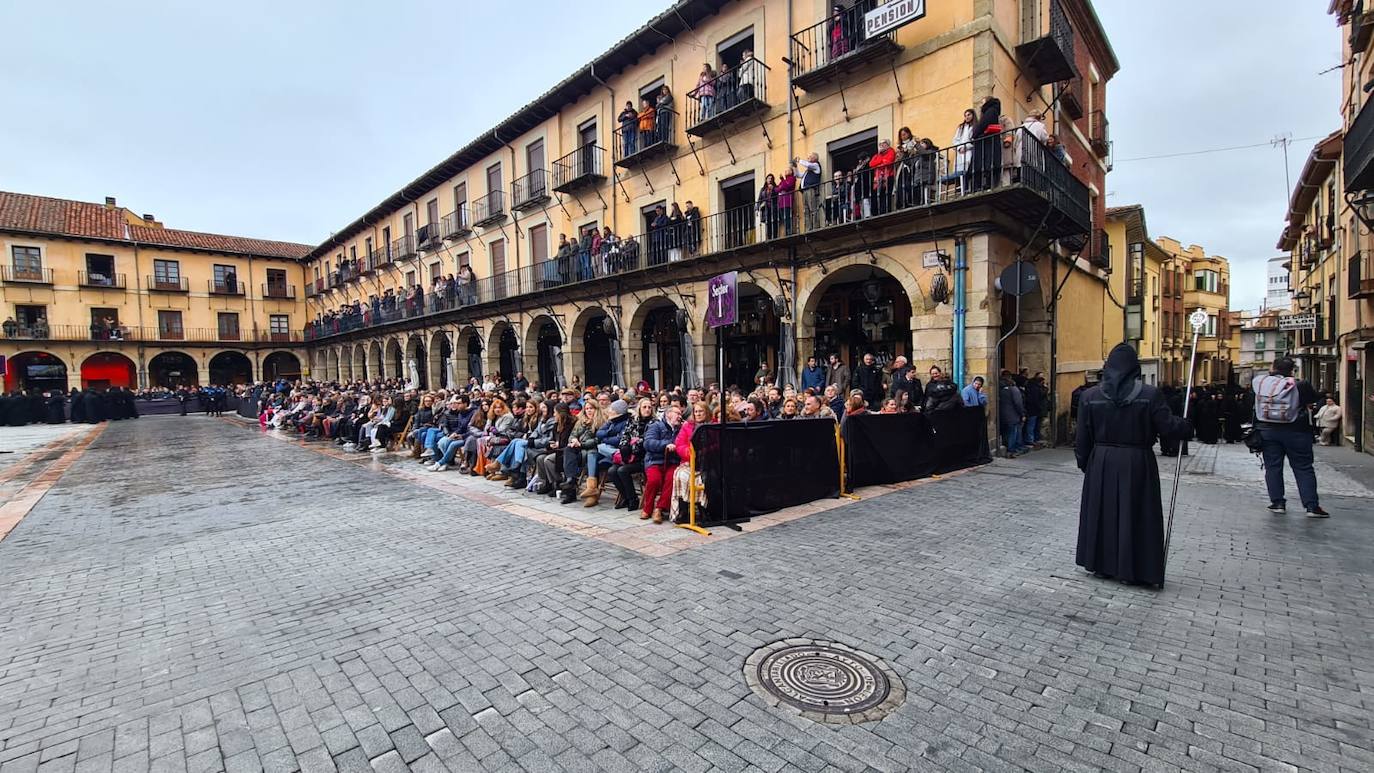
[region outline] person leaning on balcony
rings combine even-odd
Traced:
[[[652,101],[647,97],[642,97],[640,109],[637,115],[638,128],[640,137],[640,148],[643,149],[648,147],[656,141],[653,139],[656,120],[656,110]]]
[[[752,50],[745,50],[742,55],[741,61],[737,69],[738,95],[741,103],[754,99],[755,87],[759,79],[758,67],[754,59]]]
[[[617,116],[620,127],[620,133],[622,140],[623,152],[622,157],[630,157],[636,153],[636,145],[639,116],[632,102],[627,100],[624,108]]]
[[[1058,140],[1056,135],[1052,134],[1048,134],[1045,142],[1050,154],[1063,163],[1067,163],[1067,154],[1064,147]]]
[[[13,317],[8,317],[3,323],[3,331],[6,338],[15,338],[18,331],[18,325]]]
[[[851,47],[851,34],[849,28],[850,23],[845,14],[845,7],[839,3],[832,4],[831,16],[828,22],[828,33],[830,45],[830,60],[838,59],[848,53]]]
[[[978,116],[972,109],[966,109],[963,114],[963,120],[958,126],[951,142],[954,149],[955,159],[955,167],[951,176],[950,182],[957,181],[958,177],[966,174],[969,168],[973,151],[973,143]]]
[[[694,255],[699,251],[701,236],[702,216],[700,210],[691,200],[687,200],[684,213],[686,234],[686,247],[689,253]]]
[[[794,164],[801,172],[800,186],[802,193],[804,212],[804,226],[809,231],[816,230],[819,226],[820,190],[822,183],[822,170],[818,154],[813,152],[805,158],[798,157],[794,160]]]
[[[669,228],[667,241],[668,255],[669,262],[676,262],[683,259],[683,247],[686,242],[686,219],[678,203],[673,201],[669,217]]]
[[[883,140],[879,142],[878,151],[870,159],[868,165],[873,174],[873,195],[875,200],[872,213],[876,215],[886,213],[891,209],[894,177],[897,155],[889,140]]]
[[[943,171],[944,157],[935,143],[929,138],[923,138],[917,141],[917,153],[915,165],[915,176],[918,192],[915,201],[923,204],[931,202],[934,198],[936,182],[944,177]]]
[[[698,84],[694,90],[687,94],[697,99],[700,106],[700,117],[702,121],[713,117],[716,88],[715,80],[716,73],[709,62],[703,64],[703,68],[698,80]]]
[[[915,183],[915,167],[917,152],[917,142],[909,127],[904,126],[899,129],[897,136],[897,143],[894,149],[896,156],[896,176],[894,185],[896,193],[896,208],[904,208],[910,205],[914,201]]]
[[[1000,179],[1002,185],[1008,185],[1019,181],[1022,159],[1021,132],[1017,132],[1010,117],[1004,115],[1000,118],[1002,151],[1002,167]]]
[[[1049,135],[1041,114],[1037,113],[1032,113],[1023,120],[1023,127],[1029,135],[1034,136],[1040,143],[1046,143],[1048,139]]]
[[[797,186],[796,166],[794,162],[787,168],[777,186],[777,211],[783,235],[789,235],[793,232],[794,192]]]
[[[987,189],[994,185],[1001,157],[1001,148],[995,137],[1001,133],[1001,103],[996,97],[987,96],[981,106],[978,120],[972,131],[973,149],[971,156],[970,181],[969,189],[975,191]]]
[[[674,99],[669,87],[665,84],[660,87],[655,103],[655,142],[667,142],[671,140],[672,129],[671,120],[674,108]]]
[[[774,239],[777,219],[777,183],[774,175],[770,173],[766,175],[764,183],[761,188],[756,202],[759,222],[763,226],[767,239]]]
[[[825,202],[825,225],[833,225],[846,221],[849,210],[850,187],[844,172],[835,170],[832,175],[832,179]]]

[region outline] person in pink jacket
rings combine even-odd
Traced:
[[[781,223],[783,236],[792,234],[793,221],[794,192],[797,188],[796,163],[791,163],[776,187],[778,217]]]

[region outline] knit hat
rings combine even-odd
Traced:
[[[609,409],[612,415],[618,416],[623,415],[628,411],[628,404],[623,400],[615,400],[610,404]]]

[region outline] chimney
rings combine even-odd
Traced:
[[[113,208],[117,206],[116,198],[113,196],[108,196],[104,199],[106,208]]]
[[[146,213],[141,216],[143,220],[149,223],[154,223],[155,219],[154,215]]]

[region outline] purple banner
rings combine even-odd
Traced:
[[[714,328],[735,324],[738,319],[738,272],[733,271],[711,278],[708,283],[708,303],[706,320],[709,327]]]

